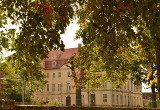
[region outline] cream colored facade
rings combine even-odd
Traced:
[[[118,89],[114,89],[111,82],[106,82],[102,88],[100,89],[89,91],[90,96],[89,97],[90,106],[91,104],[91,96],[92,94],[95,95],[95,105],[98,106],[106,106],[115,107],[119,106],[124,107],[132,107],[143,106],[142,99],[142,95],[141,86],[138,87],[138,88],[133,85],[131,87],[131,82],[129,81],[130,84],[127,83],[127,84],[122,87]],[[84,97],[88,97],[88,94],[84,92],[83,93]],[[84,105],[87,105],[88,102],[85,98],[84,103]]]
[[[114,89],[112,85],[112,83],[108,82],[104,83],[102,88],[94,90],[91,91],[91,90],[84,89],[82,92],[82,105],[85,106],[111,106],[109,107],[118,106],[124,106],[128,107],[139,106],[143,106],[142,99],[142,89],[141,85],[137,87],[132,84],[130,80],[128,83],[127,83],[122,87],[118,89]],[[34,99],[35,100],[40,99],[44,99],[44,101],[53,101],[57,100],[58,102],[64,106],[69,105],[75,105],[76,103],[76,93],[74,85],[75,85],[71,77],[70,78],[71,72],[71,71],[65,64],[59,69],[54,69],[46,70],[42,70],[44,74],[48,75],[47,76],[47,80],[48,82],[46,86],[43,90],[43,92],[35,92]]]

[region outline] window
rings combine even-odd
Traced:
[[[107,94],[103,94],[103,102],[107,102]]]
[[[70,91],[71,89],[71,84],[69,83],[67,83],[67,91]]]
[[[52,67],[56,67],[57,63],[56,61],[52,61]]]
[[[62,84],[58,84],[58,91],[62,91]]]
[[[133,97],[131,95],[131,101],[130,99],[131,105],[132,107],[133,105]]]
[[[129,80],[127,84],[128,88],[127,86],[128,90],[130,89],[129,86],[129,82],[130,84]]]
[[[107,88],[107,82],[103,82],[103,85],[101,85],[105,88]]]
[[[134,106],[136,106],[136,97],[134,97]]]
[[[84,95],[81,95],[81,102],[83,106],[84,104]]]
[[[119,98],[117,94],[117,105],[119,102]]]
[[[52,91],[55,91],[55,84],[52,84]]]
[[[123,100],[123,98],[121,94],[120,96],[120,104],[122,104]]]
[[[61,72],[59,72],[58,75],[58,77],[61,77]]]
[[[47,84],[47,93],[49,90],[49,84]]]
[[[47,78],[49,78],[49,73],[47,73]]]
[[[53,73],[53,78],[55,78],[55,73]]]
[[[69,73],[68,71],[67,76],[70,77],[70,72]]]
[[[125,100],[124,98],[125,104],[126,107],[127,103],[126,95],[124,96]]]
[[[112,103],[114,106],[115,101],[114,103],[114,94],[112,94]]]

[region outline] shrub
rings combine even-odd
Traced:
[[[32,103],[35,105],[43,105],[44,104],[44,100],[43,99],[39,99],[35,101]]]
[[[59,107],[61,106],[61,103],[57,100],[51,100],[53,101],[49,101],[48,105],[50,106],[54,106]]]
[[[152,101],[150,100],[144,105],[147,107],[152,107]]]

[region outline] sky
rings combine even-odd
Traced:
[[[79,29],[79,25],[75,23],[77,22],[75,21],[69,26],[68,26],[66,31],[65,34],[61,35],[61,37],[65,45],[65,48],[73,48],[78,47],[78,43],[82,43],[82,39],[74,40],[76,34],[75,34],[78,29]],[[4,51],[4,49],[2,54],[5,58],[6,57],[12,54],[13,52]],[[142,84],[142,92],[151,92],[151,89],[146,89],[145,90],[146,86],[145,84]],[[15,28],[15,26],[11,26],[11,24],[10,24],[5,27],[7,28]]]
[[[82,39],[74,40],[74,39],[76,35],[77,34],[75,34],[78,29],[79,29],[79,25],[75,23],[77,22],[75,20],[67,29],[65,33],[66,34],[61,35],[63,41],[65,45],[65,48],[71,48],[78,47],[78,43],[81,43],[82,45]]]

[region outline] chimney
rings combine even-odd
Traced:
[[[78,49],[81,48],[82,44],[80,43],[78,43]]]

